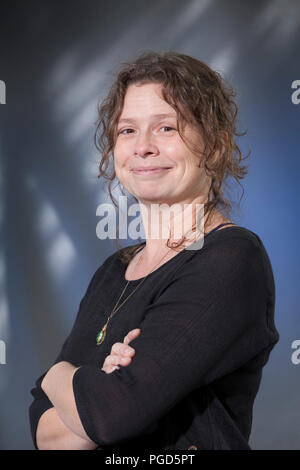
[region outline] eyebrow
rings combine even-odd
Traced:
[[[168,113],[170,114],[162,113],[164,114],[156,114],[151,116],[151,117],[153,120],[165,118],[177,118],[177,115],[172,114]],[[137,121],[133,118],[123,118],[119,120],[119,123],[125,122],[134,123]]]

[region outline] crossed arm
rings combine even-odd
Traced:
[[[37,445],[40,450],[93,450],[99,446],[88,437],[82,425],[77,409],[74,396],[72,383],[74,374],[79,368],[65,361],[61,361],[51,367],[41,383],[41,387],[48,397],[54,406],[46,411],[41,417],[38,424],[37,433]],[[102,369],[105,373],[112,373],[118,366],[118,364],[125,366],[131,362],[131,358],[135,352],[133,348],[128,346],[129,342],[140,334],[140,330],[136,329],[128,333],[123,343],[115,343],[112,348],[111,353],[105,360]]]
[[[37,445],[39,449],[73,449],[90,450],[94,449],[98,446],[89,438],[85,432],[78,414],[75,402],[72,384],[73,376],[78,368],[67,362],[63,361],[52,366],[44,378],[41,387],[48,397],[54,406],[43,414],[40,419],[37,430]]]

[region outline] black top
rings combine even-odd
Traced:
[[[250,449],[248,442],[251,429],[253,403],[261,381],[262,369],[279,337],[274,321],[275,288],[271,264],[260,238],[253,232],[243,227],[231,226],[221,230],[214,230],[205,236],[203,248],[197,250],[185,249],[150,274],[132,296],[115,314],[109,323],[104,342],[97,346],[95,337],[105,323],[127,282],[124,276],[127,266],[118,259],[117,252],[107,258],[95,273],[80,304],[75,323],[55,362],[67,361],[78,367],[73,379],[73,389],[79,415],[87,435],[102,448],[111,450],[126,449],[150,450],[159,449],[187,449],[191,444],[200,449]],[[129,344],[136,350],[131,363],[108,375],[100,369],[114,342],[122,342],[129,330],[141,328],[141,334]],[[41,388],[44,373],[36,382],[36,387],[31,390],[34,400],[30,407],[30,420],[33,439],[36,448],[36,428],[42,413],[53,406]],[[130,281],[122,300],[126,298],[139,283],[141,279]]]

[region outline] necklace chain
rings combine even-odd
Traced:
[[[141,281],[127,298],[118,306],[119,302],[127,288],[128,285],[130,281],[128,280],[119,298],[107,320],[105,324],[101,330],[99,332],[96,339],[97,345],[100,345],[104,340],[106,335],[106,331],[108,324],[110,320],[113,316],[124,304],[134,293],[147,278],[156,268],[163,260],[166,256],[172,249],[171,247],[166,253],[160,261],[154,267],[147,275],[147,276],[142,279]],[[234,223],[230,222],[226,223],[220,225],[231,225],[231,224],[235,225]],[[137,268],[142,258],[142,256],[141,255],[136,266]],[[219,227],[218,225],[216,228],[211,231],[217,230]]]
[[[163,260],[166,256],[172,249],[172,248],[167,251],[163,257],[146,276],[141,281],[126,299],[118,306],[119,302],[122,297],[128,286],[130,281],[128,280],[117,302],[114,307],[105,324],[101,330],[99,332],[96,339],[97,345],[99,345],[104,341],[106,334],[106,330],[109,322],[113,316],[124,304],[134,293],[146,279],[155,269]],[[140,256],[136,268],[139,265],[142,258],[142,256]]]

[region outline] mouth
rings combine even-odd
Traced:
[[[162,173],[171,169],[171,167],[147,167],[149,168],[143,167],[145,168],[141,167],[139,168],[135,168],[131,170],[134,174],[149,174],[149,175],[153,174]]]

